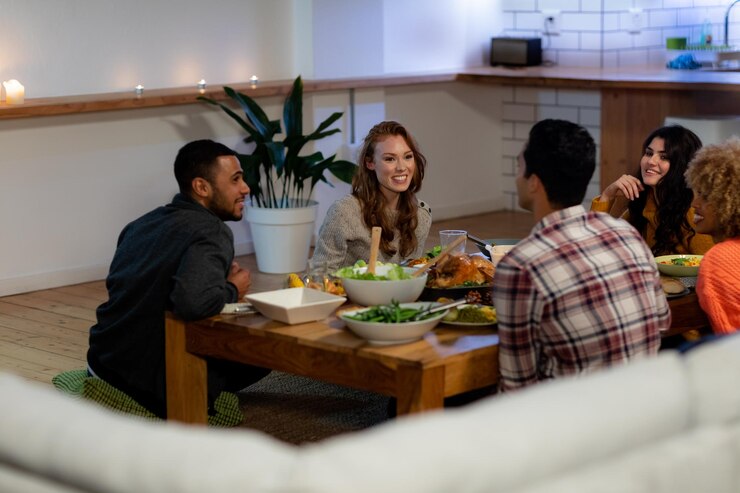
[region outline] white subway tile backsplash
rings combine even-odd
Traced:
[[[625,31],[619,31],[615,32],[603,33],[603,50],[609,50],[631,48],[632,46],[632,35]]]
[[[502,144],[502,156],[508,158],[514,158],[518,155],[522,148],[523,142],[518,140],[513,140],[503,139]]]
[[[587,51],[583,50],[581,51],[562,51],[558,53],[558,64],[562,66],[591,67],[601,67],[601,53],[598,51]]]
[[[536,4],[535,0],[502,0],[502,9],[505,11],[534,11],[536,8]]]
[[[662,8],[662,4],[663,0],[634,0],[634,8],[642,8],[643,10],[652,9],[657,9]]]
[[[616,52],[603,52],[602,56],[603,62],[603,68],[609,68],[618,67],[618,58]]]
[[[603,16],[603,31],[611,31],[620,29],[620,13],[604,13]]]
[[[579,42],[579,33],[575,32],[561,32],[561,35],[543,37],[542,42],[543,49],[577,49],[580,47]]]
[[[565,11],[580,11],[580,0],[538,0],[538,6],[537,4],[539,10],[550,9]]]
[[[604,12],[625,11],[632,7],[632,0],[608,0],[604,2]]]
[[[501,22],[501,26],[502,26],[504,30],[509,29],[514,29],[514,18],[515,14],[511,12],[503,12],[500,18]],[[500,36],[500,33],[495,34]]]
[[[652,47],[665,47],[663,32],[660,30],[644,30],[639,33],[632,35],[633,43],[633,47],[637,48]]]
[[[578,123],[585,126],[593,126],[600,127],[601,109],[585,108],[580,108],[579,112],[579,116]]]
[[[535,106],[530,104],[516,104],[504,103],[502,110],[502,119],[508,121],[526,121],[530,122],[534,121],[535,115]]]
[[[557,92],[557,104],[567,106],[575,106],[593,108],[600,108],[601,104],[601,96],[599,91],[573,90],[559,89]]]
[[[581,0],[581,9],[580,7],[581,12],[601,12],[601,0]]]
[[[689,26],[703,23],[703,20],[707,15],[706,9],[698,8],[688,8],[677,10],[677,26]]]
[[[522,123],[518,122],[514,124],[514,137],[519,140],[523,142],[527,140],[529,136],[529,132],[533,125],[533,123]]]
[[[618,52],[619,60],[619,67],[627,66],[646,65],[648,62],[648,50],[644,49],[633,49],[631,50],[623,50]]]
[[[585,49],[599,49],[602,45],[602,33],[586,32],[581,32],[580,35],[580,48]]]
[[[601,15],[596,13],[561,13],[562,25],[562,30],[587,31],[601,31]]]
[[[515,88],[515,95],[514,100],[518,103],[547,104],[556,104],[556,89],[543,90],[538,88],[526,87]]]
[[[567,120],[573,122],[578,122],[578,108],[559,106],[542,105],[538,109],[537,121],[549,118]]]
[[[525,29],[530,30],[541,31],[544,26],[542,14],[538,12],[534,13],[524,12],[517,12],[515,15],[515,28],[518,30]]]
[[[510,139],[514,138],[514,123],[512,122],[503,122],[501,128],[501,134],[503,139]]]
[[[689,7],[693,6],[693,0],[663,0],[663,8],[666,9],[678,8],[685,7]]]
[[[657,10],[653,11],[648,11],[648,23],[647,27],[671,27],[676,26],[677,20],[677,11],[673,10]]]

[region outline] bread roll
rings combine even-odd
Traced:
[[[663,289],[666,294],[679,294],[685,291],[686,287],[678,280],[673,278],[667,277],[661,277],[660,279]]]

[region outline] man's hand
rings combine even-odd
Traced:
[[[234,261],[231,266],[229,274],[227,277],[227,281],[235,285],[238,291],[238,299],[241,300],[247,293],[251,284],[251,275],[249,270],[241,268],[238,263]]]

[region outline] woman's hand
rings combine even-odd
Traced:
[[[613,200],[618,196],[623,196],[630,200],[636,199],[644,189],[642,184],[639,179],[633,176],[625,174],[604,189],[600,197],[600,202],[609,202]]]

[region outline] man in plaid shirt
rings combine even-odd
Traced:
[[[626,222],[603,213],[588,212],[580,205],[595,168],[595,143],[585,129],[570,122],[559,120],[542,120],[531,129],[528,141],[519,155],[516,181],[520,206],[533,212],[537,222],[529,236],[516,245],[497,265],[493,295],[498,318],[499,338],[500,390],[504,391],[526,386],[542,380],[587,372],[658,353],[660,342],[660,331],[670,326],[670,313],[652,253],[636,230]]]

